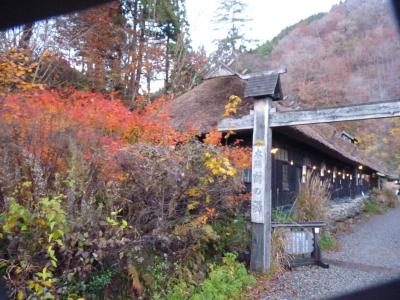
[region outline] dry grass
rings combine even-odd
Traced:
[[[272,233],[271,238],[272,251],[271,256],[271,262],[270,273],[274,273],[281,272],[284,270],[284,266],[290,261],[292,257],[284,251],[285,233],[290,230],[286,228],[275,228]]]
[[[327,208],[328,202],[330,198],[330,183],[326,181],[321,183],[319,176],[315,176],[310,174],[306,178],[306,182],[301,184],[300,188],[299,193],[294,203],[294,217],[297,222],[320,221],[326,221],[327,217]]]
[[[349,224],[345,222],[336,222],[335,226],[336,228],[336,232],[343,233],[351,233],[352,231],[352,230]]]
[[[381,190],[380,193],[384,199],[384,203],[388,205],[389,207],[393,208],[398,206],[399,204],[399,200],[398,198],[392,190],[385,188]]]
[[[372,191],[371,196],[372,200],[381,204],[385,204],[390,207],[395,207],[399,205],[399,201],[398,198],[393,191],[387,188],[383,188],[382,190],[374,189]]]

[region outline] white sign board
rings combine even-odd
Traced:
[[[310,253],[314,250],[313,243],[313,235],[311,232],[307,231],[288,231],[290,232],[286,232],[285,237],[284,248],[285,252],[291,255],[295,255],[306,254]]]
[[[252,188],[251,211],[251,221],[255,223],[265,223],[265,209],[264,205],[265,199],[265,167],[266,157],[265,146],[253,146],[252,165]]]

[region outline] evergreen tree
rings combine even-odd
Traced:
[[[251,20],[245,16],[245,10],[247,6],[243,1],[237,0],[219,0],[219,5],[216,11],[215,21],[218,26],[218,30],[224,29],[227,32],[224,38],[214,41],[217,46],[217,50],[212,54],[211,63],[222,62],[227,63],[234,58],[238,54],[244,52],[246,49],[246,45],[250,40],[245,38],[243,30],[247,22]]]

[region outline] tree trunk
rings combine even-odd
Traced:
[[[169,79],[169,73],[170,65],[169,54],[170,42],[170,38],[168,34],[167,35],[166,47],[166,51],[165,74],[165,81],[164,86],[165,92],[168,92],[170,88]],[[169,32],[169,28],[168,28],[167,32]],[[169,27],[169,25],[167,26]]]
[[[22,33],[21,38],[20,38],[18,47],[21,48],[26,49],[29,47],[29,43],[31,38],[33,34],[33,29],[34,23],[32,22],[33,23],[28,23],[24,25],[22,29]]]
[[[146,104],[150,104],[151,100],[150,102],[151,85],[151,72],[149,71],[147,71],[146,77],[147,87]]]
[[[135,104],[135,100],[137,96],[139,88],[140,88],[140,81],[142,73],[143,59],[144,50],[145,42],[145,23],[144,18],[141,23],[140,33],[139,40],[139,49],[137,57],[137,63],[136,70],[135,79],[133,83],[131,101],[131,108],[133,108]]]
[[[127,82],[127,93],[128,97],[132,98],[135,79],[136,68],[137,64],[137,57],[136,53],[137,45],[137,31],[138,21],[137,23],[138,17],[138,2],[139,1],[135,0],[133,4],[132,19],[133,19],[132,36],[132,40],[129,48],[129,52],[131,61],[128,64],[127,75],[128,73],[129,82]]]

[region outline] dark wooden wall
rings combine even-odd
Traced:
[[[323,180],[328,180],[332,185],[331,195],[331,201],[339,201],[350,198],[354,198],[362,194],[367,195],[373,187],[377,187],[377,177],[373,171],[364,166],[362,170],[358,170],[358,165],[349,161],[345,161],[336,156],[326,152],[321,148],[317,149],[313,144],[316,141],[308,140],[304,137],[298,137],[294,138],[291,134],[287,134],[283,131],[273,133],[273,148],[279,148],[278,152],[273,155],[272,170],[272,204],[273,208],[282,207],[291,207],[298,193],[302,178],[302,172],[305,161],[308,161],[307,171],[319,176]],[[243,144],[247,146],[251,146],[251,131],[238,137],[243,140]],[[287,151],[287,158],[284,154],[285,160],[281,160],[282,156],[278,153],[283,149]],[[323,176],[320,176],[322,163],[326,168]],[[333,178],[333,171],[335,167],[337,171],[335,181]],[[345,174],[343,179],[343,169]],[[250,192],[250,183],[248,187]],[[312,169],[315,165],[315,170]],[[338,172],[342,173],[339,176]]]

